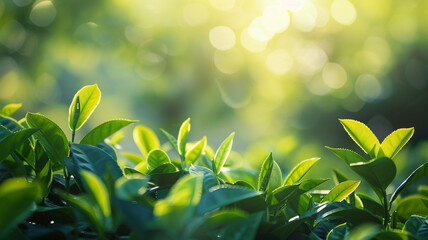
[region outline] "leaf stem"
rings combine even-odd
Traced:
[[[384,215],[383,228],[386,230],[388,228],[389,220],[389,209],[388,202],[385,190],[383,190],[383,201]]]

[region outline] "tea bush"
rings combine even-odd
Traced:
[[[24,119],[18,120],[11,117],[21,105],[11,104],[4,107],[0,114],[0,239],[330,239],[428,239],[428,192],[426,186],[421,186],[419,193],[402,198],[400,194],[405,188],[428,175],[427,163],[422,164],[390,194],[389,186],[396,176],[397,170],[393,158],[413,135],[414,128],[399,129],[393,132],[381,143],[365,124],[354,120],[339,120],[347,133],[368,156],[362,156],[352,150],[326,147],[344,161],[361,179],[352,179],[337,170],[333,170],[333,178],[336,184],[332,189],[320,190],[320,186],[330,179],[309,179],[304,177],[320,160],[315,158],[302,161],[283,178],[283,172],[275,160],[272,153],[265,158],[259,172],[226,163],[233,144],[234,133],[229,134],[215,152],[207,143],[207,137],[192,143],[187,141],[191,126],[189,118],[181,125],[177,137],[163,130],[164,138],[170,144],[161,144],[155,132],[146,126],[136,125],[133,131],[133,138],[141,153],[118,152],[118,145],[123,137],[120,130],[137,121],[118,119],[105,122],[90,131],[77,143],[75,134],[89,118],[99,103],[101,94],[96,84],[82,88],[77,92],[70,106],[68,123],[72,136],[71,142],[56,123],[40,113],[28,113]],[[361,181],[367,182],[377,196],[378,200],[357,191]]]

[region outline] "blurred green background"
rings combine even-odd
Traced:
[[[182,121],[191,116],[192,129],[190,139],[194,141],[206,135],[211,146],[215,149],[230,132],[236,131],[234,147],[241,155],[232,155],[235,161],[249,167],[258,167],[269,151],[274,151],[274,157],[287,171],[299,161],[312,157],[323,157],[312,174],[324,177],[334,166],[346,172],[346,166],[325,149],[324,145],[357,149],[340,125],[338,118],[352,118],[366,123],[381,140],[394,129],[415,126],[415,134],[411,142],[397,158],[399,173],[404,177],[428,157],[428,101],[428,0],[399,0],[202,0],[80,0],[66,1],[0,0],[0,105],[22,102],[23,106],[18,115],[23,118],[26,111],[41,112],[57,122],[70,135],[67,125],[68,106],[75,92],[85,85],[97,83],[102,91],[102,101],[89,123],[80,132],[80,136],[96,125],[113,118],[139,119],[140,123],[155,129],[160,138],[160,127],[176,134]],[[129,127],[122,147],[126,150],[136,150]]]

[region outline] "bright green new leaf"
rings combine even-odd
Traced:
[[[107,228],[111,228],[112,227],[110,199],[107,189],[101,179],[97,177],[94,173],[84,170],[80,170],[80,174],[84,183],[85,190],[94,198],[104,217]]]
[[[191,164],[195,163],[196,161],[199,157],[204,151],[206,146],[207,141],[205,135],[201,140],[196,143],[186,152],[185,159],[186,163]]]
[[[33,128],[41,128],[35,135],[45,149],[50,159],[54,162],[54,166],[51,167],[55,170],[63,167],[64,157],[68,156],[69,150],[68,142],[66,137],[64,133],[59,126],[52,121],[46,117],[40,114],[36,113],[27,113],[26,120],[29,126]]]
[[[168,156],[163,150],[159,149],[154,149],[150,151],[147,157],[147,166],[149,170],[152,170],[156,168],[165,163],[169,163],[171,162]]]
[[[301,162],[295,167],[292,170],[288,175],[285,180],[283,185],[289,185],[297,183],[301,180],[314,165],[319,159],[320,158],[314,158],[306,160],[305,160]]]
[[[407,177],[405,181],[403,181],[400,185],[394,192],[390,200],[390,203],[392,203],[400,193],[403,190],[412,184],[428,174],[428,161],[420,166],[409,175],[409,177]]]
[[[396,167],[393,161],[390,158],[384,157],[383,158],[375,159],[367,162],[363,162],[350,164],[351,169],[359,175],[370,184],[375,191],[382,200],[384,191],[394,179],[396,175]]]
[[[335,148],[325,147],[328,149],[341,159],[348,165],[352,163],[363,162],[367,161],[367,160],[357,153],[353,151],[348,149],[339,148]]]
[[[190,130],[191,127],[190,122],[190,118],[187,118],[182,124],[179,131],[177,139],[177,145],[179,153],[181,156],[185,156],[186,145],[188,134]]]
[[[41,197],[41,190],[39,186],[35,183],[29,183],[23,178],[12,178],[1,183],[0,188],[0,197],[1,201],[0,208],[0,239],[7,234],[9,230],[19,223],[25,220],[31,213],[35,208],[35,204]]]
[[[263,192],[267,190],[273,167],[273,162],[272,153],[270,153],[264,161],[261,168],[258,180],[258,190]]]
[[[180,155],[178,148],[177,141],[177,139],[169,133],[163,129],[162,128],[160,129],[161,131],[167,139],[168,141],[171,145],[177,154]]]
[[[213,161],[213,169],[215,174],[217,175],[220,173],[221,169],[225,163],[230,152],[232,147],[234,134],[236,133],[232,132],[223,142],[217,150]]]
[[[355,120],[345,119],[339,119],[344,128],[350,136],[360,148],[372,158],[376,157],[380,148],[380,144],[377,138],[369,128],[365,124]]]
[[[275,162],[277,161],[273,161],[273,167],[269,182],[268,187],[268,191],[271,192],[275,189],[281,186],[283,181],[282,177],[282,173],[281,169],[277,163]]]
[[[189,174],[179,179],[171,189],[167,197],[156,202],[154,209],[154,214],[157,218],[157,220],[161,226],[174,233],[177,233],[182,227],[194,214],[196,207],[201,199],[202,191],[202,176]]]
[[[133,163],[137,165],[138,163],[139,165],[139,163],[144,161],[145,163],[145,159],[140,155],[136,153],[128,152],[121,152],[120,154]]]
[[[384,139],[381,145],[381,148],[384,156],[388,157],[392,159],[402,148],[409,140],[413,135],[414,131],[414,128],[403,128],[397,130],[393,132]]]
[[[160,147],[160,144],[158,139],[156,135],[152,130],[147,127],[140,125],[139,125],[134,128],[133,133],[133,138],[135,143],[139,149],[143,156],[147,156],[148,153],[152,150]]]
[[[16,104],[9,104],[3,107],[0,111],[0,115],[6,116],[10,116],[14,114],[18,109],[22,107],[22,103],[18,103]]]
[[[149,172],[151,176],[152,175],[157,174],[169,173],[173,173],[178,171],[177,167],[173,164],[169,162],[167,162],[158,166]]]
[[[99,103],[101,98],[101,93],[96,83],[93,85],[89,85],[84,87],[78,91],[75,95],[71,104],[69,108],[69,116],[68,120],[70,129],[73,130],[73,123],[76,123],[75,128],[76,131],[81,128],[83,124],[87,121]],[[75,109],[77,98],[79,98],[80,108],[80,113],[75,114]],[[75,119],[75,116],[78,116],[78,119]]]
[[[0,162],[13,152],[13,151],[19,147],[33,134],[39,130],[40,129],[36,129],[33,128],[29,129],[23,129],[12,133],[0,141]]]
[[[340,202],[342,201],[353,192],[354,192],[359,185],[361,181],[354,181],[348,180],[337,185],[323,198],[321,202]]]
[[[132,123],[138,122],[137,121],[130,120],[120,119],[118,120],[111,120],[103,123],[93,129],[87,134],[85,136],[80,142],[80,144],[85,144],[94,145],[94,146],[103,141],[107,138],[112,135],[116,132]]]

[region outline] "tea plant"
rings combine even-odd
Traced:
[[[11,117],[21,104],[9,104],[0,111],[0,239],[249,239],[387,239],[426,239],[428,235],[427,207],[428,203],[426,191],[403,198],[399,197],[403,189],[427,175],[427,163],[417,168],[389,197],[387,189],[396,176],[396,167],[392,159],[413,135],[413,129],[399,129],[386,138],[381,144],[369,129],[363,124],[353,120],[341,120],[345,129],[356,143],[367,153],[371,160],[367,160],[352,150],[328,148],[342,159],[365,181],[370,185],[378,197],[378,202],[367,195],[355,192],[361,181],[350,179],[336,170],[332,171],[337,184],[331,189],[319,190],[328,178],[312,179],[305,178],[306,174],[321,160],[317,158],[302,161],[285,175],[271,153],[263,161],[259,172],[236,166],[233,162],[227,161],[232,150],[234,132],[227,136],[215,152],[209,145],[205,136],[195,142],[188,142],[191,126],[190,118],[183,122],[176,136],[161,129],[166,141],[163,145],[154,130],[142,125],[134,126],[133,139],[141,153],[119,151],[118,146],[123,136],[121,129],[138,121],[118,119],[105,122],[92,129],[77,143],[75,133],[85,124],[100,102],[101,93],[96,84],[84,87],[76,93],[70,105],[68,123],[72,136],[70,140],[59,126],[44,115],[37,113],[27,113],[25,119],[17,120]]]

